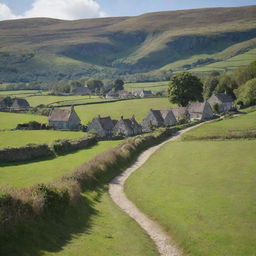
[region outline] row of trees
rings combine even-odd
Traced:
[[[256,104],[256,60],[247,66],[238,69],[232,72],[229,72],[222,74],[218,72],[213,72],[209,75],[201,80],[196,76],[188,72],[183,72],[173,76],[171,79],[168,92],[170,101],[177,104],[181,106],[186,106],[189,101],[202,101],[209,98],[213,92],[226,93],[232,96],[236,100],[237,104],[242,105],[248,106]]]
[[[124,88],[124,81],[120,79],[112,80],[104,80],[94,79],[84,80],[83,79],[79,80],[67,81],[63,80],[53,85],[52,90],[52,92],[56,94],[61,93],[71,93],[77,88],[86,86],[89,88],[91,92],[100,95],[104,94],[112,90],[115,91],[123,90]]]

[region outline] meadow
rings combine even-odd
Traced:
[[[53,181],[59,178],[63,175],[72,172],[76,168],[83,164],[102,152],[110,148],[114,147],[120,143],[120,141],[100,141],[95,145],[89,148],[73,152],[63,156],[59,156],[53,159],[43,159],[32,162],[28,162],[12,164],[4,164],[0,165],[1,168],[0,173],[0,186],[25,187],[40,183],[44,183],[48,182]]]
[[[250,132],[251,133],[255,133],[256,135],[256,112],[252,112],[247,114],[242,114],[239,116],[228,119],[220,120],[198,127],[194,129],[188,133],[184,134],[183,137],[184,140],[188,140],[199,139],[205,137],[217,136],[234,135],[243,135]]]
[[[137,121],[141,121],[146,115],[150,109],[167,109],[172,106],[168,99],[169,98],[146,98],[142,99],[135,99],[115,102],[111,103],[107,103],[91,105],[80,106],[74,107],[81,120],[83,124],[86,124],[99,115],[104,116],[110,116],[114,119],[119,119],[122,115],[126,118],[130,118],[134,114]]]
[[[256,148],[255,140],[231,140],[227,141],[182,141],[168,143],[158,151],[136,172],[130,177],[125,185],[125,191],[130,199],[145,213],[158,222],[175,241],[184,253],[191,256],[200,256],[231,255],[235,256],[254,255],[256,250],[255,240],[256,236],[255,196],[256,168],[255,156]]]
[[[14,113],[0,112],[0,130],[7,129],[12,129],[16,128],[17,124],[23,123],[27,123],[31,121],[36,121],[42,123],[48,123],[48,117],[44,116],[31,114],[19,113]]]
[[[168,87],[169,81],[162,81],[158,82],[148,82],[130,83],[126,83],[124,86],[125,90],[132,92],[133,91],[138,90],[142,90],[142,89],[146,90],[150,90],[154,92],[161,91],[166,91]]]
[[[85,136],[87,134],[83,132],[62,131],[48,130],[17,130],[15,131],[4,131],[0,132],[0,148],[13,147],[18,147],[23,146],[27,144],[50,144],[54,141],[56,140],[73,139],[77,139]]]

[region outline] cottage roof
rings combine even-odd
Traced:
[[[203,113],[206,103],[206,101],[204,102],[191,102],[187,105],[189,106],[187,107],[189,112],[192,113]]]
[[[160,112],[162,116],[163,119],[165,119],[170,112],[173,112],[170,110],[160,110]]]
[[[177,121],[179,119],[181,115],[187,115],[188,112],[187,107],[176,107],[178,108],[173,108],[171,109]]]
[[[228,95],[224,93],[216,93],[216,91],[214,94],[221,102],[225,103],[229,102],[233,102],[233,100],[232,96]]]
[[[163,119],[162,114],[160,110],[151,110],[153,109],[150,110],[156,119],[159,124],[163,122]]]
[[[6,107],[5,98],[4,97],[0,97],[0,106],[3,107],[1,108]]]
[[[26,99],[20,98],[16,98],[13,103],[12,106],[13,107],[27,108],[31,107],[30,106]]]
[[[73,111],[72,106],[70,109],[66,109],[54,108],[51,112],[49,116],[49,121],[60,121],[64,122],[69,120],[71,115],[74,110]]]
[[[114,126],[114,123],[112,119],[108,116],[106,117],[98,117],[98,121],[99,121],[101,125],[104,130],[112,130]]]

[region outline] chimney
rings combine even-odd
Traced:
[[[73,113],[74,109],[74,105],[71,106],[71,110]]]
[[[123,120],[123,114],[121,117],[121,120]]]

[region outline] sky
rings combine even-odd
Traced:
[[[4,20],[21,18],[42,17],[46,17],[69,20],[88,18],[106,17],[113,16],[134,16],[149,12],[188,9],[214,7],[230,7],[256,4],[256,0],[0,0],[0,20]]]

